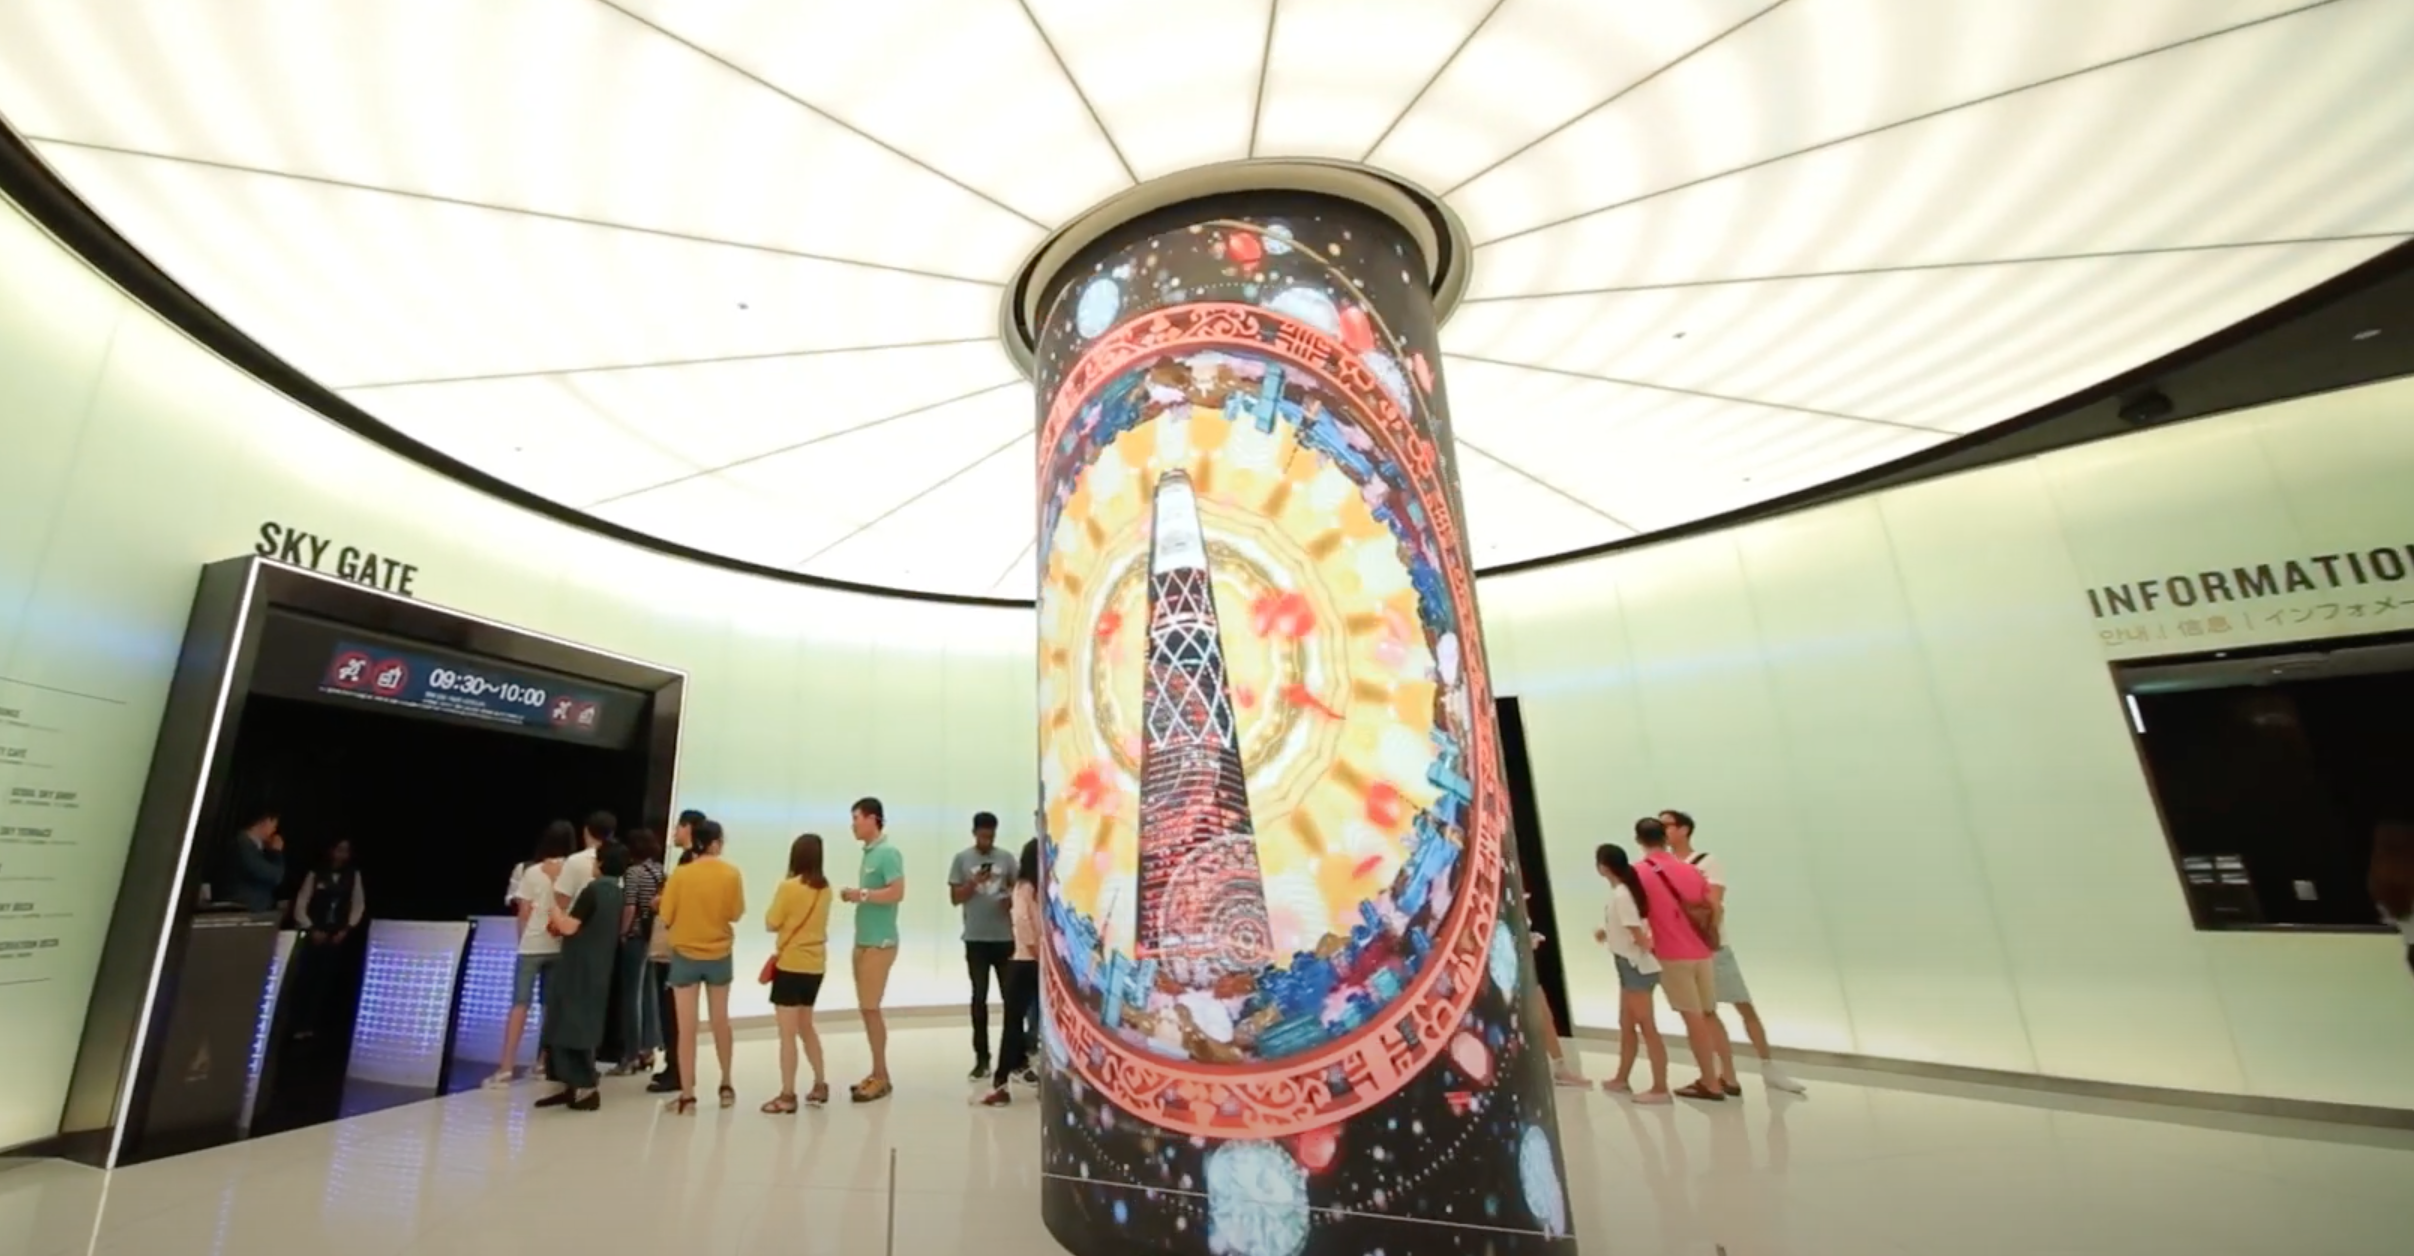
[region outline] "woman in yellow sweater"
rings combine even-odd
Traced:
[[[706,992],[720,1074],[719,1107],[733,1107],[737,1097],[731,1082],[733,1038],[728,1006],[735,924],[745,913],[741,872],[723,858],[724,834],[720,823],[704,819],[692,829],[692,848],[699,857],[677,868],[665,884],[657,904],[658,919],[666,926],[672,954],[669,977],[675,1000],[680,1066],[680,1092],[666,1107],[675,1114],[691,1115],[695,1107],[698,986]]]
[[[831,891],[823,871],[823,839],[811,832],[795,838],[791,848],[787,877],[778,886],[766,917],[766,928],[776,935],[774,962],[768,971],[771,1003],[774,1007],[780,1038],[781,1092],[762,1106],[763,1113],[792,1115],[800,1108],[795,1086],[799,1042],[811,1069],[814,1082],[802,1102],[818,1106],[828,1102],[822,1045],[813,1021],[814,1007],[826,970],[826,941]]]

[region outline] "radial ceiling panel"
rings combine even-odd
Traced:
[[[748,357],[680,364],[545,373],[345,390],[346,397],[454,456],[476,461],[444,433],[458,431],[462,440],[483,439],[465,417],[501,413],[544,415],[550,421],[607,429],[648,444],[690,471],[707,471],[789,450],[823,444],[862,428],[902,422],[957,398],[1017,384],[1016,369],[993,339],[982,338],[917,346]],[[561,499],[582,506],[621,490]]]
[[[2298,291],[2370,257],[2388,243],[2362,240],[1903,272],[1882,272],[1491,303],[1464,308],[1453,324],[1447,346],[1458,356],[1637,382],[1718,398],[1750,418],[1750,403],[1926,430],[1937,439],[1965,433],[2161,355],[2271,304],[2270,293]],[[1563,424],[1571,455],[1587,453],[1589,426]]]
[[[1614,522],[1631,533],[1670,527],[1810,486],[1921,449],[1935,440],[1929,432],[1868,421],[1767,408],[1589,378],[1453,357],[1445,365],[1458,400],[1452,416],[1460,440],[1507,466],[1531,468],[1529,483],[1547,485],[1558,500],[1619,503]],[[1535,557],[1518,546],[1534,529],[1512,529],[1497,546],[1487,544],[1477,519],[1469,525],[1492,563]],[[1572,457],[1561,432],[1528,416],[1571,412],[1591,415]]]
[[[1470,298],[1443,331],[1470,531],[1481,563],[1539,558],[1747,507],[1934,446],[2123,372],[2301,291],[2414,234],[2413,4],[2390,0],[1151,0],[15,0],[0,6],[0,113],[73,188],[180,283],[278,354],[401,432],[567,506],[691,547],[808,574],[942,593],[1021,597],[1031,590],[1030,392],[993,341],[1002,282],[1049,231],[1138,180],[1246,156],[1361,159],[1443,195],[1476,239]]]
[[[1577,498],[1489,454],[1484,446],[1462,437],[1456,449],[1462,502],[1469,515],[1469,544],[1478,566],[1498,564],[1524,556],[1518,546],[1520,538],[1537,532],[1559,537],[1572,546],[1596,545],[1631,538],[1638,530]]]
[[[2274,0],[2027,0],[1998,3],[1939,3],[1935,0],[1794,0],[1766,5],[1718,39],[1627,85],[1565,124],[1524,139],[1515,154],[1454,189],[1456,203],[1480,242],[1645,195],[2120,60],[2300,6]],[[2049,128],[2073,119],[2038,113],[2032,120]],[[2074,148],[2083,133],[2066,135]]]

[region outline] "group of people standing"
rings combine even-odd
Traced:
[[[1612,953],[1620,989],[1620,1048],[1618,1070],[1603,1088],[1642,1103],[1670,1103],[1674,1097],[1720,1103],[1744,1095],[1735,1069],[1733,1041],[1718,1013],[1719,1005],[1734,1005],[1758,1061],[1761,1079],[1770,1089],[1799,1094],[1805,1089],[1773,1060],[1766,1033],[1732,948],[1725,944],[1724,932],[1728,879],[1720,859],[1694,846],[1695,823],[1689,814],[1672,809],[1634,822],[1634,840],[1642,852],[1638,859],[1618,844],[1604,843],[1596,849],[1597,870],[1611,886],[1604,924],[1593,936]],[[1658,1028],[1653,992],[1662,992],[1684,1023],[1698,1074],[1693,1082],[1671,1091],[1667,1050]],[[1650,1085],[1638,1091],[1630,1081],[1639,1048],[1651,1067]],[[1562,1084],[1585,1085],[1584,1080],[1563,1065],[1558,1074]]]
[[[502,1065],[486,1085],[505,1088],[517,1080],[516,1062],[531,1008],[543,1007],[539,1069],[558,1086],[535,1105],[591,1112],[601,1105],[599,1060],[615,989],[620,993],[622,1058],[609,1073],[630,1076],[653,1069],[657,1048],[664,1058],[648,1089],[668,1096],[666,1109],[682,1116],[696,1111],[701,1027],[709,1022],[718,1070],[717,1103],[725,1109],[736,1103],[729,993],[734,981],[735,932],[748,907],[743,875],[725,856],[727,835],[719,822],[693,809],[681,813],[671,834],[676,866],[665,869],[661,842],[643,828],[620,838],[615,817],[599,810],[577,828],[560,821],[548,826],[531,859],[514,871],[509,899],[520,923],[511,1008],[505,1023]],[[855,908],[853,972],[872,1068],[848,1093],[859,1104],[892,1095],[882,1003],[899,944],[897,913],[906,891],[903,855],[887,840],[883,803],[867,796],[851,807],[850,826],[863,851],[857,885],[832,892],[821,836],[808,832],[791,840],[787,868],[763,919],[775,945],[757,979],[768,986],[780,1036],[781,1089],[761,1110],[780,1115],[829,1101],[824,1054],[812,1016],[826,972],[832,897]],[[800,1094],[796,1082],[800,1054],[811,1071],[811,1085]]]

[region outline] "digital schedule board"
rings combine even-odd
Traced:
[[[646,694],[421,643],[407,641],[284,611],[273,611],[263,634],[252,691],[266,695],[384,710],[394,713],[617,748],[627,745],[639,725],[648,699]]]

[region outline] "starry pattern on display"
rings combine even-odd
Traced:
[[[1069,809],[1116,814],[1112,787],[1082,777],[1048,783],[1049,976],[1066,995],[1043,1022],[1043,1214],[1052,1233],[1077,1255],[1147,1251],[1216,1256],[1570,1255],[1575,1251],[1548,1059],[1540,1049],[1521,885],[1509,850],[1481,930],[1444,931],[1429,895],[1447,901],[1469,883],[1445,861],[1385,871],[1335,937],[1209,993],[1116,949],[1129,943],[1108,917],[1131,906],[1098,889],[1109,852],[1084,845],[1071,861],[1060,842]],[[1217,350],[1174,360],[1184,383],[1149,362],[1085,390],[1080,414],[1041,450],[1042,633],[1083,642],[1111,638],[1116,626],[1081,620],[1111,604],[1088,566],[1119,531],[1101,525],[1084,471],[1123,441],[1113,477],[1180,467],[1200,483],[1203,504],[1223,482],[1256,484],[1237,469],[1262,448],[1299,449],[1382,505],[1357,532],[1370,572],[1400,565],[1409,622],[1422,625],[1413,679],[1428,686],[1438,793],[1385,796],[1413,857],[1463,846],[1451,678],[1482,659],[1458,660],[1453,602],[1430,567],[1440,553],[1400,464],[1417,458],[1448,499],[1420,507],[1460,518],[1425,263],[1395,224],[1372,211],[1320,197],[1270,196],[1200,205],[1196,222],[1158,220],[1111,237],[1061,277],[1040,324],[1036,374],[1044,410],[1092,346],[1164,311],[1207,303],[1253,306],[1330,338],[1406,414],[1429,449],[1399,449],[1353,428],[1350,398],[1251,364],[1245,350]],[[1414,941],[1459,958],[1435,979],[1446,1000],[1400,1076],[1358,1080],[1370,1096],[1341,1119],[1228,1138],[1156,1124],[1140,1113],[1160,1110],[1090,1055],[1075,1062],[1057,1017],[1134,1016],[1086,1049],[1186,1054],[1188,1064],[1253,1076],[1300,1050],[1322,1050],[1398,997],[1383,993],[1363,1009],[1344,999],[1294,1025],[1268,1011],[1235,1034],[1229,1018],[1307,973],[1420,969],[1383,948]],[[1223,607],[1226,640],[1245,630],[1250,608]],[[1062,897],[1071,876],[1084,877],[1085,911]],[[1048,574],[1048,554],[1078,552],[1080,562]],[[1117,419],[1115,397],[1157,396]],[[1223,500],[1205,519],[1213,533],[1237,506]],[[1278,562],[1249,580],[1279,586],[1287,570]],[[1070,677],[1076,652],[1058,643],[1056,664]],[[1062,690],[1066,703],[1093,702],[1088,685]],[[1107,835],[1129,847],[1134,830],[1108,824]],[[1350,1089],[1337,1067],[1325,1083]],[[1272,843],[1260,814],[1256,842]]]
[[[1162,234],[1061,277],[1038,330],[1036,352],[1037,397],[1053,398],[1071,364],[1105,331],[1148,312],[1196,302],[1227,301],[1260,305],[1301,319],[1345,340],[1390,387],[1396,399],[1428,421],[1445,467],[1455,458],[1441,373],[1441,353],[1423,261],[1395,225],[1371,212],[1317,198],[1299,198],[1298,213],[1283,213],[1282,198],[1268,198],[1268,213],[1211,218]],[[1447,478],[1455,493],[1455,467]]]
[[[1301,1246],[1265,1247],[1216,1236],[1209,1219],[1218,1209],[1210,1163],[1230,1143],[1166,1133],[1108,1103],[1067,1069],[1051,1068],[1043,1094],[1043,1169],[1049,1176],[1046,1206],[1052,1231],[1067,1234],[1060,1218],[1109,1236],[1095,1251],[1213,1252],[1216,1256],[1289,1256],[1294,1253],[1492,1253],[1572,1253],[1548,1064],[1527,1017],[1532,1006],[1521,982],[1509,991],[1490,981],[1460,1029],[1477,1048],[1452,1052],[1369,1116],[1273,1144],[1305,1171],[1304,1193],[1223,1200],[1225,1214],[1262,1213],[1265,1223],[1247,1228],[1259,1236],[1299,1233]],[[1544,1142],[1544,1163],[1531,1163],[1524,1152],[1536,1138]]]

